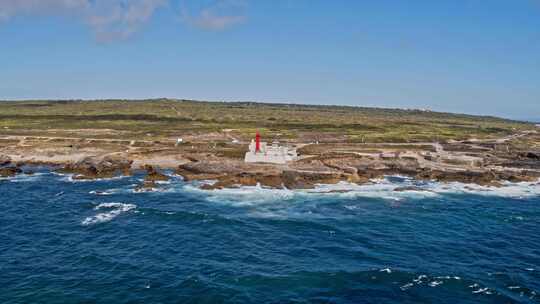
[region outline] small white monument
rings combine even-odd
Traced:
[[[285,164],[288,162],[293,161],[297,159],[297,154],[295,149],[290,149],[286,147],[280,146],[278,142],[274,142],[269,147],[266,142],[260,142],[260,136],[257,132],[256,141],[252,140],[249,146],[249,150],[245,156],[245,162],[250,163],[266,163]]]

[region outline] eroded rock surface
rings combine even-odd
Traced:
[[[170,177],[160,172],[154,167],[150,165],[147,165],[143,168],[145,169],[147,173],[143,182],[141,185],[137,187],[137,191],[152,189],[157,188],[159,182],[164,182],[169,181]]]
[[[0,167],[3,166],[5,166],[11,164],[12,161],[10,157],[4,155],[0,155]]]
[[[20,168],[12,166],[8,167],[6,167],[0,168],[0,177],[12,177],[23,172]]]
[[[73,178],[76,179],[89,179],[110,178],[121,175],[130,175],[130,172],[132,161],[120,158],[110,157],[106,157],[102,159],[97,159],[89,157],[75,163],[66,165],[62,168],[57,170],[58,172],[75,174]]]
[[[534,182],[540,177],[540,173],[533,170],[498,170],[478,168],[474,169],[457,168],[453,169],[444,169],[432,168],[424,166],[416,159],[396,159],[380,160],[347,155],[334,155],[307,159],[289,166],[280,167],[276,166],[266,167],[262,165],[252,164],[248,165],[238,162],[214,162],[198,161],[179,166],[175,173],[183,176],[186,181],[195,180],[215,180],[215,183],[204,185],[203,189],[218,189],[245,186],[253,186],[258,185],[275,188],[302,189],[312,189],[318,184],[334,184],[344,181],[359,184],[367,183],[372,179],[381,178],[388,175],[397,175],[408,176],[421,180],[431,180],[445,182],[458,182],[486,186],[501,187],[503,181],[518,182]]]

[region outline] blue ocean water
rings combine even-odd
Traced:
[[[362,186],[346,185],[322,186],[312,191],[273,190],[256,187],[215,191],[203,191],[177,177],[157,191],[138,193],[134,190],[142,176],[87,182],[74,182],[67,176],[56,175],[43,169],[38,174],[0,180],[0,303],[539,303],[540,296],[540,184],[518,184],[499,189],[493,189],[455,184],[419,183],[402,177],[390,177],[378,183]],[[416,185],[427,190],[396,192],[395,187]]]

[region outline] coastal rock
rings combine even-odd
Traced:
[[[158,186],[158,182],[162,182],[169,181],[170,177],[162,173],[157,170],[152,166],[148,165],[147,164],[144,168],[147,172],[147,174],[142,184],[138,187],[137,188],[138,190],[145,189],[152,189],[157,187]]]
[[[495,172],[491,171],[474,171],[470,170],[464,171],[445,171],[425,169],[416,174],[415,178],[422,180],[434,180],[442,182],[457,182],[471,184],[477,184],[483,186],[489,186],[498,187],[502,186],[500,183],[500,178]]]
[[[209,162],[201,161],[196,162],[192,162],[185,164],[179,166],[179,169],[192,173],[197,174],[205,173],[203,174],[218,174],[229,173],[227,174],[241,173],[242,169],[241,168],[241,164],[224,161],[220,162],[215,162],[213,161]]]
[[[416,191],[419,192],[431,192],[430,190],[415,186],[406,186],[402,187],[399,187],[394,189],[393,191],[398,192]]]
[[[213,170],[213,169],[208,172],[198,166],[194,166],[191,164],[199,164],[197,163],[192,163],[188,164],[181,165],[175,170],[175,174],[179,175],[183,177],[185,181],[202,180],[211,180],[218,179],[226,175],[226,172],[222,172],[218,173]]]
[[[529,159],[536,160],[540,160],[540,152],[534,151],[529,151],[525,152],[519,153],[519,157]]]
[[[343,180],[345,176],[340,173],[311,172],[300,171],[284,170],[281,176],[283,184],[286,188],[291,189],[310,189],[314,188],[316,184],[334,184],[338,183]]]
[[[16,167],[3,167],[5,168],[0,168],[0,177],[12,177],[18,174],[22,173],[22,171],[20,168]]]
[[[147,172],[147,174],[145,178],[145,181],[153,182],[162,181],[167,181],[169,180],[169,176],[166,175],[157,171],[153,166],[147,165],[146,164],[145,169]]]
[[[120,175],[129,175],[130,173],[131,165],[133,161],[119,158],[106,157],[101,160],[97,160],[89,157],[73,164],[68,164],[56,171],[63,173],[70,173],[75,174],[74,179],[87,179],[110,178]]]
[[[201,187],[205,189],[217,189],[259,185],[274,188],[303,189],[312,189],[318,184],[333,184],[343,181],[360,184],[366,183],[373,179],[377,179],[390,175],[410,176],[419,180],[432,180],[444,182],[459,182],[469,184],[498,187],[502,186],[502,181],[518,182],[527,181],[536,181],[540,176],[540,172],[533,170],[512,171],[492,170],[477,168],[473,171],[469,168],[458,169],[454,168],[433,168],[421,166],[417,158],[401,159],[377,159],[361,158],[347,154],[336,154],[311,157],[285,167],[275,166],[266,166],[259,164],[246,164],[242,162],[226,160],[220,161],[203,160],[182,165],[177,168],[176,173],[184,177],[185,181],[200,180],[214,180],[214,184],[206,184]],[[395,191],[422,191],[422,189],[399,188]]]
[[[0,166],[5,166],[10,164],[12,160],[11,159],[9,156],[1,155],[0,156]]]
[[[241,186],[253,186],[260,185],[265,187],[278,188],[283,188],[283,184],[282,179],[280,175],[276,175],[259,173],[249,173],[245,172],[240,174],[234,175],[227,175],[221,176],[216,178],[217,182],[213,184],[206,184],[201,187],[206,190],[220,189],[227,188],[233,188]]]
[[[514,183],[519,182],[535,182],[537,181],[539,177],[537,172],[531,171],[522,171],[518,172],[512,171],[503,171],[497,173],[497,177],[501,180],[509,181]]]
[[[175,170],[175,174],[180,175],[184,178],[185,181],[202,180],[212,180],[220,178],[226,175],[226,171],[219,171],[218,166],[207,162],[198,162],[198,161],[181,165]]]
[[[176,169],[175,173],[179,175],[183,176],[186,181],[193,180],[206,180],[217,179],[225,177],[225,176],[241,174],[243,172],[242,168],[242,164],[238,163],[234,163],[226,161],[219,162],[211,161],[199,161],[195,162],[192,162],[181,165]]]

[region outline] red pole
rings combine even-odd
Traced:
[[[257,130],[256,137],[256,152],[260,152],[260,135],[258,131]]]

